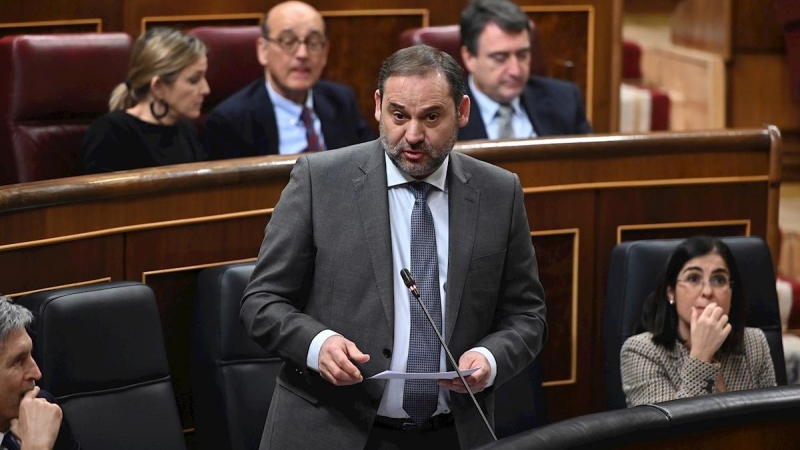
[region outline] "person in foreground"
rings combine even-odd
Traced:
[[[460,25],[461,37],[461,55],[469,74],[466,87],[467,93],[472,100],[472,105],[469,123],[459,132],[458,140],[521,138],[543,136],[592,133],[592,129],[586,117],[581,94],[577,85],[561,80],[531,74],[531,23],[528,17],[517,4],[509,0],[473,0],[462,12]]]
[[[373,133],[359,112],[353,90],[344,85],[319,79],[326,65],[329,48],[324,21],[319,12],[308,4],[298,1],[288,1],[278,4],[269,10],[262,25],[263,36],[257,40],[257,55],[259,63],[264,67],[264,77],[251,83],[215,107],[208,116],[204,129],[207,149],[211,158],[216,159],[275,154],[292,154],[338,148],[374,139]]]
[[[42,375],[32,356],[32,342],[26,331],[33,319],[32,313],[23,307],[13,303],[6,297],[0,295],[0,432],[1,448],[8,450],[25,450],[80,449],[80,445],[75,440],[65,420],[62,421],[62,412],[50,394],[35,386],[35,381],[40,379]]]
[[[191,120],[199,117],[203,101],[210,91],[205,75],[207,68],[206,47],[200,40],[177,30],[166,28],[153,28],[141,35],[133,46],[128,77],[113,90],[109,103],[111,112],[97,119],[85,135],[80,154],[81,172],[85,174],[106,172],[202,161],[208,159]]]
[[[422,444],[447,449],[475,447],[493,439],[459,380],[377,380],[368,378],[386,370],[405,372],[436,372],[451,369],[432,329],[401,279],[400,270],[408,267],[424,300],[461,369],[478,369],[465,378],[491,422],[494,410],[493,391],[531,362],[541,349],[546,336],[544,293],[541,286],[519,179],[515,174],[452,150],[459,127],[468,122],[470,102],[463,92],[463,72],[452,57],[427,45],[401,49],[382,62],[375,99],[375,118],[379,121],[380,139],[331,152],[301,156],[267,226],[256,266],[242,300],[241,319],[250,336],[267,350],[284,359],[262,437],[261,449],[298,448],[353,449],[418,449]]]
[[[745,327],[745,305],[744,290],[736,263],[729,248],[720,239],[704,236],[696,236],[683,241],[672,253],[656,289],[645,302],[642,321],[642,325],[646,332],[628,338],[621,349],[621,370],[622,384],[628,406],[658,402],[712,393],[758,388],[776,385],[774,368],[765,334],[759,329]]]

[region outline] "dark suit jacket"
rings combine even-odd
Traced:
[[[215,107],[208,116],[204,128],[206,149],[211,159],[218,159],[275,154],[279,154],[279,136],[274,108],[266,88],[264,79],[259,79],[250,84]],[[320,80],[312,88],[314,110],[321,122],[326,149],[334,149],[367,141],[374,138],[373,132],[360,115],[353,91],[349,88],[341,84]]]
[[[583,100],[578,85],[557,79],[531,75],[521,95],[521,103],[527,114],[538,136],[564,135],[592,133],[593,131],[586,117]],[[471,107],[468,125],[459,130],[458,141],[482,139],[488,139],[486,128],[481,116],[479,107],[475,104]],[[465,82],[466,93],[474,103],[474,97],[471,91],[469,84]]]
[[[384,149],[378,140],[346,148],[300,157],[267,227],[255,269],[242,301],[241,318],[250,336],[271,353],[279,355],[286,363],[279,374],[260,448],[364,448],[386,385],[384,381],[368,380],[352,386],[336,387],[305,366],[310,341],[322,330],[331,329],[351,340],[372,359],[359,367],[365,379],[389,368],[393,344],[394,304],[392,254]],[[445,334],[455,359],[476,345],[488,348],[498,361],[495,386],[475,395],[492,421],[494,390],[530,363],[540,350],[546,335],[544,294],[540,281],[519,179],[515,174],[453,151],[447,180],[449,195],[449,241]],[[468,395],[450,393],[451,405],[461,444],[466,449],[492,440]]]

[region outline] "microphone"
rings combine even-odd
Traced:
[[[467,383],[456,361],[450,351],[423,302],[421,300],[419,292],[409,270],[404,268],[399,272],[404,283],[410,292],[418,302],[446,353],[451,363],[454,368],[472,400],[493,440],[497,442],[497,438],[484,413],[480,407],[473,393]]]

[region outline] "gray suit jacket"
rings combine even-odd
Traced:
[[[285,361],[277,382],[260,448],[363,448],[375,418],[386,382],[369,380],[353,386],[335,387],[305,366],[310,341],[323,329],[331,329],[351,340],[372,359],[359,367],[365,379],[389,368],[393,342],[394,306],[392,256],[385,161],[380,140],[299,158],[266,230],[255,269],[242,301],[241,319],[252,338]],[[489,417],[493,417],[493,390],[530,363],[540,350],[546,337],[545,306],[520,185],[517,175],[453,151],[448,176],[449,204],[449,266],[447,284],[446,336],[455,358],[476,345],[488,348],[497,359],[498,368],[495,386],[477,395]],[[491,439],[468,396],[451,393],[451,405],[463,448],[483,444]]]

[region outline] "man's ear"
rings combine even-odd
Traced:
[[[259,37],[256,41],[256,46],[257,58],[261,66],[266,68],[268,64],[269,43],[264,37]]]
[[[471,103],[469,96],[464,95],[459,106],[458,110],[459,114],[457,119],[459,128],[466,126],[469,120],[470,113]]]
[[[374,92],[375,107],[374,116],[376,120],[376,121],[380,122],[381,118],[381,96],[379,90],[376,89],[375,94]]]
[[[468,50],[467,47],[462,45],[460,50],[462,59],[466,68],[469,73],[474,73],[474,68],[476,64],[476,56],[471,54]]]

